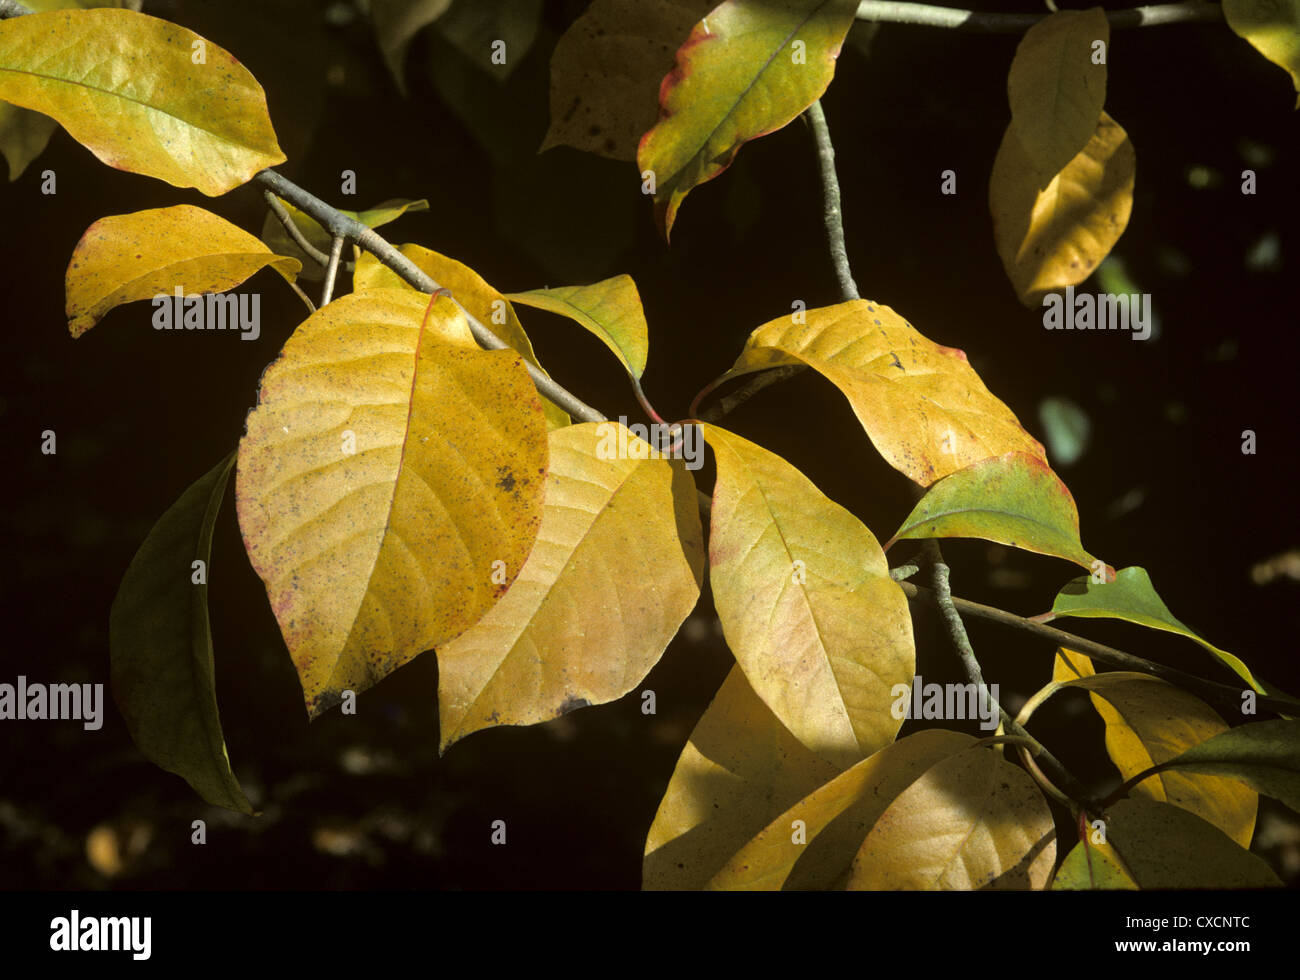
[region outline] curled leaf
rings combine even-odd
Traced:
[[[213,213],[187,204],[101,218],[86,231],[74,250],[66,275],[66,308],[71,335],[78,338],[117,305],[162,295],[172,298],[176,287],[180,287],[183,295],[224,292],[242,282],[267,265],[292,283],[301,267],[297,259],[272,253],[261,241]]]
[[[997,250],[1007,274],[1023,305],[1039,306],[1045,293],[1083,282],[1098,266],[1124,232],[1131,212],[1136,158],[1125,131],[1104,111],[1092,136],[1083,149],[1054,176],[1034,163],[1021,143],[1014,125],[1006,130],[990,176],[989,201]]]

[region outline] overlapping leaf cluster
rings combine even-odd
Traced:
[[[401,253],[446,290],[424,295],[371,255],[357,253],[351,288],[301,322],[266,371],[238,451],[193,485],[159,521],[125,575],[111,618],[114,692],[140,749],[215,804],[252,812],[227,758],[215,699],[205,569],[215,522],[233,464],[237,515],[251,564],[262,580],[313,718],[430,649],[438,656],[441,749],[487,726],[531,724],[635,690],[696,605],[707,566],[716,611],[736,664],[689,738],[646,839],[645,886],[733,888],[1037,888],[1251,886],[1277,882],[1249,851],[1259,792],[1300,806],[1300,735],[1290,719],[1230,727],[1201,699],[1143,673],[1096,673],[1089,659],[1064,649],[1032,708],[1063,689],[1086,690],[1106,726],[1105,749],[1131,790],[1094,826],[1080,809],[1081,837],[1059,863],[1054,816],[1038,769],[1016,766],[990,741],[936,728],[897,738],[916,669],[910,605],[884,554],[896,541],[973,536],[1076,563],[1091,573],[1064,587],[1050,615],[1117,618],[1195,639],[1257,694],[1267,690],[1238,658],[1200,639],[1168,611],[1140,567],[1115,570],[1083,549],[1074,499],[1013,413],[984,386],[961,351],[935,344],[888,306],[865,299],[784,315],[755,329],[724,380],[792,364],[815,370],[844,394],[876,451],[925,494],[886,543],[781,457],[714,423],[702,427],[717,467],[706,538],[693,473],[614,423],[578,423],[538,393],[528,369],[541,370],[516,306],[563,314],[604,341],[639,391],[650,344],[646,318],[631,278],[503,294],[456,260],[411,243]],[[688,191],[723,172],[744,143],[789,123],[825,91],[857,6],[852,0],[728,0],[720,4],[596,0],[555,50],[550,145],[566,142],[629,161],[653,177],[655,213],[666,238]],[[181,27],[133,11],[48,3],[50,10],[0,23],[0,100],[0,139],[14,176],[37,154],[53,119],[107,164],[217,196],[282,160],[260,86],[232,56]],[[1012,117],[989,186],[998,252],[1024,301],[1086,277],[1122,233],[1132,198],[1133,153],[1121,128],[1104,113],[1107,19],[1098,8],[1053,14],[1025,35],[1008,78]],[[179,206],[101,218],[79,241],[66,273],[69,331],[79,337],[117,306],[181,289],[187,297],[229,290],[268,266],[292,283],[313,259],[271,222],[259,240],[200,207]],[[410,38],[452,5],[387,1],[375,5],[376,32],[398,80]],[[375,228],[424,202],[392,201],[352,217]],[[289,220],[317,251],[331,238],[309,215],[291,207]],[[481,350],[469,318],[488,325],[506,349]],[[591,86],[591,77],[613,72],[618,84]],[[465,18],[442,27],[469,37]]]

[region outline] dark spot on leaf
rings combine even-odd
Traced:
[[[590,702],[582,698],[570,696],[559,707],[556,717],[559,717],[578,709],[585,707],[590,706]]]
[[[508,467],[498,467],[498,479],[496,485],[498,488],[508,493],[513,492],[516,484],[515,477]]]

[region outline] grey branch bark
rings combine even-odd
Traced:
[[[861,20],[943,28],[978,33],[1023,33],[1050,14],[992,13],[890,0],[864,0],[858,6],[856,17]],[[1174,24],[1215,22],[1223,20],[1221,5],[1203,0],[1188,0],[1184,2],[1146,6],[1105,12],[1111,28],[1133,28]]]
[[[314,219],[333,237],[351,241],[372,254],[405,281],[422,292],[433,293],[442,287],[369,227],[339,211],[274,171],[268,169],[258,172],[255,180]],[[539,391],[562,409],[583,421],[598,422],[605,421],[606,417],[548,377],[536,366],[525,361],[525,366]],[[464,315],[477,342],[486,349],[504,349],[509,347],[453,297]]]
[[[6,19],[33,13],[32,10],[16,0],[0,0],[0,19]]]
[[[824,219],[832,263],[839,283],[842,302],[849,302],[860,298],[851,270],[845,242],[840,190],[834,162],[834,150],[825,116],[820,101],[815,99],[807,111],[817,147],[823,193]]]

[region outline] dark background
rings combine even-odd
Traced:
[[[1285,575],[1256,584],[1251,567],[1299,545],[1294,513],[1297,147],[1290,80],[1219,23],[1112,32],[1107,109],[1128,131],[1139,160],[1132,220],[1114,252],[1153,302],[1161,332],[1145,344],[1122,334],[1048,332],[1015,298],[995,253],[986,202],[988,173],[1009,114],[1004,81],[1018,37],[855,25],[824,103],[838,153],[850,258],[863,295],[896,308],[932,340],[964,349],[989,388],[1041,439],[1038,406],[1046,396],[1073,399],[1092,421],[1091,444],[1076,465],[1057,467],[1078,501],[1085,546],[1117,567],[1143,565],[1177,617],[1281,687],[1300,692],[1296,650],[1298,581]],[[74,723],[5,724],[0,751],[0,886],[11,888],[428,888],[639,887],[643,841],[683,743],[729,666],[707,595],[642,687],[657,691],[658,716],[642,717],[637,694],[539,726],[479,732],[437,758],[436,659],[426,654],[361,696],[356,718],[332,712],[308,726],[296,677],[260,584],[244,557],[229,496],[217,528],[210,591],[221,710],[230,757],[261,818],[215,810],[137,752],[111,702],[98,733]],[[547,0],[540,35],[503,86],[430,29],[411,47],[405,100],[384,68],[367,22],[339,3],[179,0],[145,6],[232,51],[264,85],[290,178],[337,206],[363,209],[390,197],[427,198],[432,208],[382,230],[391,242],[415,241],[463,260],[503,292],[633,275],[652,331],[646,390],[664,416],[682,417],[694,392],[728,367],[751,330],[804,300],[811,309],[838,300],[823,240],[815,154],[802,120],[745,148],[727,173],[690,193],[668,249],[656,234],[635,168],[564,148],[536,154],[548,121],[549,55],[584,3]],[[185,202],[207,207],[256,233],[264,210],[253,187],[214,200],[105,167],[60,131],[19,181],[0,188],[0,297],[5,549],[0,681],[109,682],[108,613],[120,577],[159,514],[237,443],[262,370],[303,315],[299,300],[269,271],[249,283],[262,292],[262,338],[154,332],[146,303],[120,307],[75,343],[63,317],[63,271],[80,234],[98,217]],[[911,506],[904,481],[878,459],[839,392],[810,372],[745,404],[727,425],[784,456],[886,540]],[[945,543],[957,594],[1031,615],[1079,570],[1063,562],[972,541]],[[540,358],[560,382],[610,416],[641,417],[620,369],[601,344],[567,321],[523,311]],[[1053,650],[999,628],[970,623],[975,649],[1012,708],[1048,678]],[[1105,781],[1099,725],[1079,700],[1063,699],[1035,717],[1037,734],[1085,777]],[[1118,623],[1076,620],[1060,626],[1226,682],[1231,677],[1191,641]],[[1300,858],[1295,816],[1263,799],[1256,848],[1294,883]],[[950,650],[924,614],[917,615],[918,671],[928,680],[956,679]],[[1238,193],[1244,166],[1259,172],[1258,196]],[[358,173],[357,197],[337,194],[342,169]],[[508,821],[509,846],[489,845],[493,819]],[[942,170],[958,172],[958,196],[939,195]],[[188,843],[193,819],[208,821],[208,845]],[[57,171],[58,195],[40,195],[40,171]],[[41,430],[57,431],[58,455],[39,453]],[[1258,454],[1240,453],[1245,428],[1257,432]],[[1272,258],[1246,263],[1261,240],[1272,241]],[[1000,11],[1042,9],[1008,0]]]

